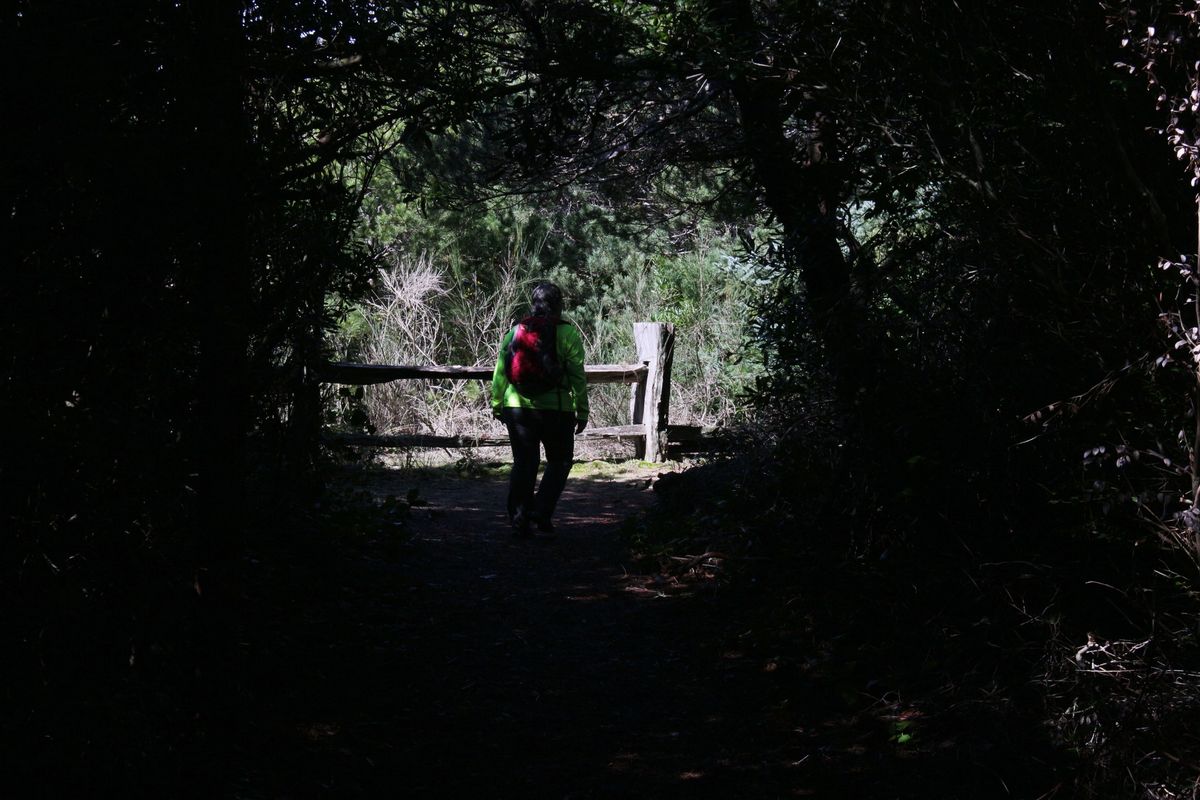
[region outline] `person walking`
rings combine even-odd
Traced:
[[[582,338],[576,326],[562,319],[563,299],[561,290],[551,282],[538,282],[531,291],[531,313],[507,332],[500,342],[499,355],[492,379],[491,402],[493,415],[507,426],[513,457],[506,511],[516,537],[529,537],[534,529],[550,537],[555,534],[553,515],[573,464],[574,438],[587,426],[589,407]],[[535,493],[541,448],[545,448],[546,468]]]

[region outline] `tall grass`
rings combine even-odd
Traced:
[[[425,253],[412,258],[397,252],[391,256],[389,265],[379,270],[373,294],[362,302],[356,312],[362,323],[356,332],[342,338],[338,344],[343,353],[353,348],[365,363],[408,365],[460,364],[489,366],[495,363],[497,345],[510,323],[511,309],[517,306],[520,292],[514,266],[506,263],[488,283],[454,272]],[[494,431],[485,386],[476,380],[405,380],[367,387],[363,398],[370,426],[379,433],[417,433],[441,435],[477,435]]]

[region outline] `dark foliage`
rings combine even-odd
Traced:
[[[879,13],[848,3],[833,32],[855,67],[832,66],[823,77],[822,107],[840,123],[840,201],[862,222],[839,232],[847,282],[831,313],[844,318],[832,329],[804,314],[811,285],[788,289],[794,273],[784,252],[780,288],[764,305],[764,338],[782,364],[805,363],[800,344],[815,337],[820,355],[848,380],[834,411],[855,478],[847,488],[882,511],[881,527],[928,522],[935,508],[948,519],[983,512],[1002,532],[1029,527],[1017,522],[1026,510],[1042,516],[1045,500],[1074,495],[1079,454],[1108,418],[1103,410],[1080,426],[1043,436],[1021,419],[1053,401],[1083,394],[1152,348],[1156,255],[1188,244],[1193,225],[1183,191],[1150,191],[1147,186],[1176,186],[1164,148],[1143,130],[1152,120],[1151,103],[1107,71],[1116,49],[1099,10],[1087,4],[1013,4],[893,3]],[[770,394],[805,392],[794,368],[775,371]],[[850,346],[831,337],[855,338]]]
[[[148,784],[170,785],[203,762],[203,737],[219,730],[240,693],[228,623],[242,596],[246,545],[283,529],[317,486],[319,398],[305,368],[319,357],[333,304],[361,293],[371,258],[349,241],[353,217],[374,169],[391,168],[405,198],[461,207],[482,196],[541,193],[561,199],[579,184],[624,210],[621,220],[666,225],[695,212],[737,223],[767,285],[756,326],[769,371],[756,396],[773,445],[741,524],[775,553],[925,554],[959,546],[964,561],[998,554],[1068,560],[1095,517],[1079,482],[1080,453],[1138,436],[1161,457],[1195,391],[1190,374],[1156,380],[1148,367],[1160,353],[1157,257],[1185,270],[1196,231],[1190,196],[1170,159],[1172,145],[1195,163],[1194,109],[1176,107],[1165,138],[1145,131],[1164,124],[1150,97],[1108,69],[1121,55],[1102,8],[1084,0],[959,3],[952,0],[624,3],[141,2],[114,5],[16,2],[0,10],[0,38],[14,64],[3,86],[3,230],[0,515],[8,547],[0,571],[6,642],[4,740],[26,776],[69,762],[91,781],[137,770]],[[1186,53],[1192,17],[1161,38],[1124,15],[1170,105],[1193,79],[1154,68],[1154,57]],[[1142,487],[1104,463],[1100,490],[1132,510]],[[1129,545],[1112,535],[1090,557],[1107,576]],[[1167,309],[1182,342],[1194,312]],[[1134,586],[1158,565],[1146,560],[1124,575]],[[1179,492],[1165,492],[1163,519],[1180,510]],[[811,520],[798,544],[786,523]]]
[[[3,99],[15,123],[5,126],[3,239],[7,266],[0,281],[5,351],[0,403],[5,421],[0,469],[0,502],[7,547],[0,577],[6,613],[4,740],[18,774],[85,785],[137,769],[147,784],[176,781],[181,740],[197,735],[191,718],[204,706],[203,724],[237,701],[221,660],[228,654],[222,621],[237,596],[237,564],[248,530],[261,528],[272,512],[261,504],[295,498],[311,469],[314,430],[303,429],[301,365],[319,344],[327,291],[353,285],[363,261],[345,248],[352,198],[326,174],[279,179],[280,139],[296,139],[309,113],[280,126],[252,115],[245,89],[282,66],[253,59],[238,4],[141,2],[121,6],[21,3],[7,5],[0,22],[5,44],[18,62],[40,65],[6,81]]]

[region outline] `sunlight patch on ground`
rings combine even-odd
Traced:
[[[617,577],[617,582],[623,585],[623,591],[631,594],[637,597],[649,599],[687,597],[695,594],[694,587],[674,576],[665,576],[661,574],[638,574],[626,573]]]
[[[609,769],[615,772],[627,772],[633,767],[634,763],[640,759],[639,754],[626,752],[617,754],[613,761],[609,763]]]
[[[582,478],[605,478],[632,477],[644,474],[648,475],[669,469],[667,465],[653,463],[635,460],[619,461],[595,459],[597,460],[576,460],[571,469],[571,477]]]

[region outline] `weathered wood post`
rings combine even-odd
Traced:
[[[669,415],[670,381],[674,341],[674,326],[668,323],[643,322],[634,324],[634,335],[638,360],[646,364],[648,369],[645,379],[634,385],[631,398],[631,423],[644,425],[645,432],[644,445],[638,446],[638,457],[653,462],[665,461],[667,429]]]

